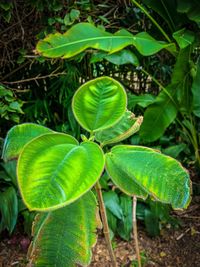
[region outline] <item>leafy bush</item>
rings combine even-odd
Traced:
[[[86,83],[77,90],[72,100],[72,109],[75,117],[81,126],[89,132],[89,136],[82,136],[83,142],[79,143],[74,137],[66,134],[55,132],[45,127],[34,124],[22,124],[14,127],[9,131],[4,143],[3,158],[7,160],[18,157],[17,171],[19,188],[24,202],[29,209],[40,212],[35,220],[33,231],[34,238],[29,251],[29,259],[34,266],[48,265],[53,263],[60,266],[75,266],[76,263],[89,264],[91,256],[90,250],[96,239],[94,233],[98,223],[96,214],[97,210],[96,198],[91,190],[96,183],[96,188],[104,230],[105,236],[108,243],[113,265],[116,266],[115,260],[111,247],[106,216],[99,179],[105,167],[113,183],[128,195],[135,196],[145,199],[148,195],[163,202],[171,204],[173,208],[186,208],[190,201],[190,184],[188,172],[174,159],[164,155],[155,150],[143,146],[116,145],[109,151],[105,146],[105,153],[103,147],[104,139],[108,143],[109,138],[116,143],[130,136],[135,132],[126,130],[133,127],[129,120],[138,123],[133,115],[126,116],[127,99],[125,91],[122,85],[114,79],[107,77],[101,77]],[[99,145],[93,140],[99,140],[99,133],[101,137]],[[58,243],[62,245],[55,249]],[[56,257],[57,253],[63,257]],[[137,126],[134,131],[139,131]]]

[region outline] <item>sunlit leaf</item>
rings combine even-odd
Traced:
[[[17,125],[11,128],[8,132],[4,142],[3,151],[2,156],[5,161],[18,157],[25,144],[26,144],[34,138],[47,133],[53,132],[53,131],[46,127],[31,123],[25,123],[23,124]]]
[[[77,120],[82,127],[89,131],[95,131],[107,128],[111,126],[115,123],[121,118],[124,113],[126,109],[126,104],[127,100],[125,91],[123,87],[120,83],[113,79],[108,77],[101,77],[90,81],[82,85],[75,94],[73,98],[72,106],[74,114]]]
[[[96,236],[95,232],[98,225],[97,216],[97,205],[94,196],[90,191],[88,193],[75,202],[70,205],[48,213],[41,213],[37,215],[33,227],[33,235],[34,237],[28,253],[30,264],[36,267],[52,266],[65,267],[67,266],[74,267],[78,264],[82,266],[86,266],[90,263],[92,252],[91,254],[91,249],[96,242]]]
[[[135,133],[135,132],[139,131],[141,123],[142,123],[143,119],[143,117],[142,116],[138,117],[135,117],[135,116],[132,112],[128,111],[126,111],[122,118],[121,117],[120,121],[115,124],[111,127],[101,131],[98,131],[95,135],[95,139],[100,142],[103,146],[107,144],[110,144],[119,142],[129,137]]]
[[[96,182],[99,178],[104,168],[104,158],[102,151],[98,145],[92,142],[83,142],[79,146],[77,140],[68,135],[55,133],[40,136],[27,144],[20,155],[18,162],[18,182],[22,197],[27,207],[31,210],[39,210],[43,211],[48,210],[52,210],[66,205],[76,200],[90,189]]]
[[[137,193],[140,187],[144,192],[141,196],[145,196],[145,193],[165,203],[170,203],[173,208],[183,208],[187,207],[190,201],[190,182],[188,172],[181,166],[179,162],[152,149],[144,147],[120,145],[122,146],[116,146],[112,148],[111,152],[106,154],[106,170],[115,184],[123,191],[130,195],[141,195]],[[134,192],[132,185],[138,185]]]
[[[74,56],[80,53],[88,48],[92,48],[101,50],[112,53],[116,52],[130,45],[134,45],[141,54],[146,56],[154,54],[161,50],[161,49],[170,47],[172,45],[157,41],[146,32],[142,32],[134,35],[124,29],[120,30],[114,34],[107,32],[88,23],[80,23],[71,27],[66,33],[62,34],[59,33],[51,34],[43,40],[39,41],[36,48],[39,53],[44,56],[52,58],[60,57],[69,58]]]

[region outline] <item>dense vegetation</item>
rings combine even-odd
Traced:
[[[128,102],[126,107],[138,117],[144,115],[143,122],[135,135],[127,135],[126,143],[134,146],[143,145],[159,150],[163,153],[179,160],[187,168],[199,173],[200,163],[199,144],[200,92],[199,88],[200,76],[199,46],[200,8],[198,1],[180,0],[175,1],[166,0],[158,4],[155,0],[129,1],[90,1],[63,1],[59,0],[45,1],[1,1],[0,6],[1,23],[0,62],[1,71],[0,78],[0,133],[2,148],[8,130],[13,126],[25,122],[30,122],[49,127],[55,131],[71,135],[80,142],[83,138],[83,133],[88,139],[88,122],[83,122],[72,108],[71,104],[75,91],[87,81],[103,76],[110,76],[120,82],[126,90]],[[23,218],[26,231],[30,234],[30,226],[36,212],[29,212],[21,199],[16,178],[16,161],[1,162],[0,182],[1,186],[0,193],[0,232],[6,230],[11,234],[14,229],[19,216]],[[106,208],[111,238],[116,234],[126,240],[130,239],[133,225],[132,216],[132,198],[117,190],[113,191],[114,185],[106,171],[100,181]],[[152,201],[150,196],[146,201],[142,200],[137,204],[137,218],[143,220],[150,235],[158,234],[163,224],[168,223],[176,226],[177,222],[170,214],[170,205]],[[105,131],[95,135],[96,140],[106,146],[106,152],[116,138]],[[85,202],[81,199],[71,208],[76,210]],[[13,147],[6,157],[16,157]],[[123,143],[123,138],[118,138],[117,142]],[[86,200],[92,196],[85,195]],[[172,204],[172,201],[163,201]]]

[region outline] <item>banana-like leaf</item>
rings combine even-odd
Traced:
[[[149,105],[144,114],[144,119],[139,132],[141,138],[147,142],[151,142],[156,140],[162,136],[168,126],[173,122],[176,117],[177,113],[177,108],[175,104],[173,99],[175,98],[174,96],[176,93],[176,86],[170,85],[166,88],[166,91],[161,91],[160,93],[157,97],[153,104]]]
[[[73,111],[76,118],[80,125],[88,131],[92,132],[104,129],[109,127],[116,123],[123,115],[126,109],[127,100],[125,91],[122,85],[117,81],[111,78],[107,77],[101,77],[90,81],[86,83],[79,88],[75,94],[73,98],[72,105]]]
[[[140,126],[143,120],[143,118],[142,116],[136,117],[135,116],[132,112],[128,111],[125,112],[125,113],[118,123],[115,124],[111,127],[101,131],[96,132],[95,137],[96,140],[100,142],[103,146],[107,144],[110,144],[119,142],[129,137],[139,130],[140,128]]]
[[[18,201],[16,192],[14,188],[15,187],[8,187],[4,192],[0,192],[0,212],[1,216],[0,221],[0,232],[6,229],[11,233],[13,230],[16,224],[18,215]]]
[[[95,232],[98,225],[97,216],[96,217],[98,211],[95,198],[91,191],[89,192],[77,201],[68,206],[62,208],[48,213],[42,213],[38,214],[33,225],[33,234],[34,238],[29,249],[28,255],[31,266],[40,267],[48,266],[65,267],[67,266],[74,267],[78,264],[82,266],[86,266],[90,263],[92,252],[91,254],[91,249],[96,242],[96,236]]]
[[[142,32],[134,35],[127,31],[123,29],[119,31],[114,34],[110,33],[98,28],[91,24],[87,23],[80,23],[71,27],[66,33],[62,34],[59,33],[51,34],[43,40],[39,41],[36,48],[37,52],[46,57],[54,58],[61,57],[66,58],[70,58],[76,55],[89,48],[99,49],[107,52],[112,53],[119,51],[128,46],[131,45],[135,46],[140,53],[145,56],[151,55],[156,53],[162,49],[167,48],[172,45],[167,43],[157,41],[146,32]]]
[[[193,101],[192,105],[193,107],[193,113],[198,117],[200,117],[200,99],[199,101],[200,97],[200,59],[199,57],[197,64],[197,69],[196,74],[193,81],[192,86],[192,87]]]
[[[179,162],[152,149],[138,146],[130,146],[123,145],[119,146],[112,148],[111,152],[106,154],[106,169],[111,178],[116,185],[125,192],[131,195],[133,194],[138,195],[138,188],[140,188],[147,194],[165,203],[170,203],[173,208],[183,208],[187,207],[190,201],[190,182],[188,172],[181,166]],[[131,189],[136,185],[135,192]]]
[[[36,137],[40,136],[40,135],[52,132],[54,132],[48,128],[32,123],[25,123],[12,127],[8,132],[4,142],[2,158],[6,161],[18,157],[24,146],[25,145],[30,141]]]
[[[66,205],[76,200],[89,190],[96,182],[102,173],[104,166],[104,157],[101,148],[95,143],[87,141],[80,144],[72,137],[65,134],[54,133],[43,135],[33,140],[26,145],[19,157],[17,170],[19,187],[25,204],[31,210],[37,210],[41,211],[52,210]]]

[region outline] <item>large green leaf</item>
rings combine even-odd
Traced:
[[[165,203],[170,203],[173,208],[183,208],[187,207],[190,201],[190,182],[188,172],[181,166],[179,162],[152,149],[144,147],[134,146],[128,146],[123,145],[119,146],[112,148],[111,152],[106,154],[106,169],[115,184],[121,189],[131,195],[133,194],[138,195],[138,188],[139,188],[151,196]],[[138,185],[134,192],[131,187],[134,185]]]
[[[33,235],[34,237],[28,253],[31,266],[40,267],[48,266],[65,267],[67,266],[74,267],[78,264],[82,266],[86,266],[90,263],[92,252],[91,254],[91,249],[96,242],[96,236],[95,232],[98,225],[97,216],[97,205],[94,196],[90,191],[88,193],[75,202],[70,205],[48,213],[41,213],[37,215],[33,227]]]
[[[173,100],[174,96],[176,93],[176,87],[174,86],[168,86],[165,91],[161,91],[159,95],[157,97],[153,104],[148,107],[144,114],[144,119],[140,129],[139,133],[142,139],[148,142],[151,142],[156,140],[162,136],[168,126],[173,122],[176,117],[177,113],[177,108]]]
[[[18,215],[18,201],[16,192],[14,188],[15,187],[8,187],[4,192],[0,192],[0,215],[1,213],[0,220],[0,232],[6,229],[11,233],[13,230],[16,224]]]
[[[134,35],[124,29],[120,30],[114,34],[107,32],[88,23],[80,23],[71,27],[65,34],[55,33],[48,36],[43,40],[39,41],[36,48],[38,52],[44,56],[52,58],[60,57],[69,58],[74,56],[89,48],[97,49],[112,53],[116,52],[130,45],[134,45],[141,54],[146,56],[154,54],[164,48],[168,48],[172,44],[167,44],[156,40],[147,33],[143,32]]]
[[[199,57],[197,64],[197,69],[196,74],[193,81],[192,87],[193,101],[192,106],[193,104],[193,113],[198,117],[200,117],[200,59]]]
[[[81,86],[75,94],[73,98],[72,106],[75,117],[82,127],[91,132],[104,129],[110,127],[120,119],[123,115],[126,109],[126,104],[127,100],[125,91],[123,87],[120,83],[113,79],[108,77],[101,77],[90,81]]]
[[[5,161],[18,157],[25,144],[26,144],[34,138],[43,134],[49,133],[53,131],[48,128],[36,124],[30,123],[25,123],[12,127],[9,131],[5,139],[2,156]]]
[[[111,127],[101,131],[98,131],[95,135],[95,139],[100,142],[103,146],[107,144],[110,144],[119,142],[129,137],[139,130],[141,124],[143,120],[143,118],[142,116],[136,117],[135,116],[132,112],[128,111],[126,111],[122,118],[121,117],[120,121],[115,124]]]
[[[18,174],[18,181],[23,200],[30,210],[39,210],[43,211],[48,210],[52,210],[68,204],[76,200],[90,189],[96,182],[102,173],[104,166],[104,157],[102,151],[98,145],[92,142],[87,141],[80,144],[72,137],[64,134],[54,133],[43,135],[33,140],[26,145],[19,157],[17,170]]]

